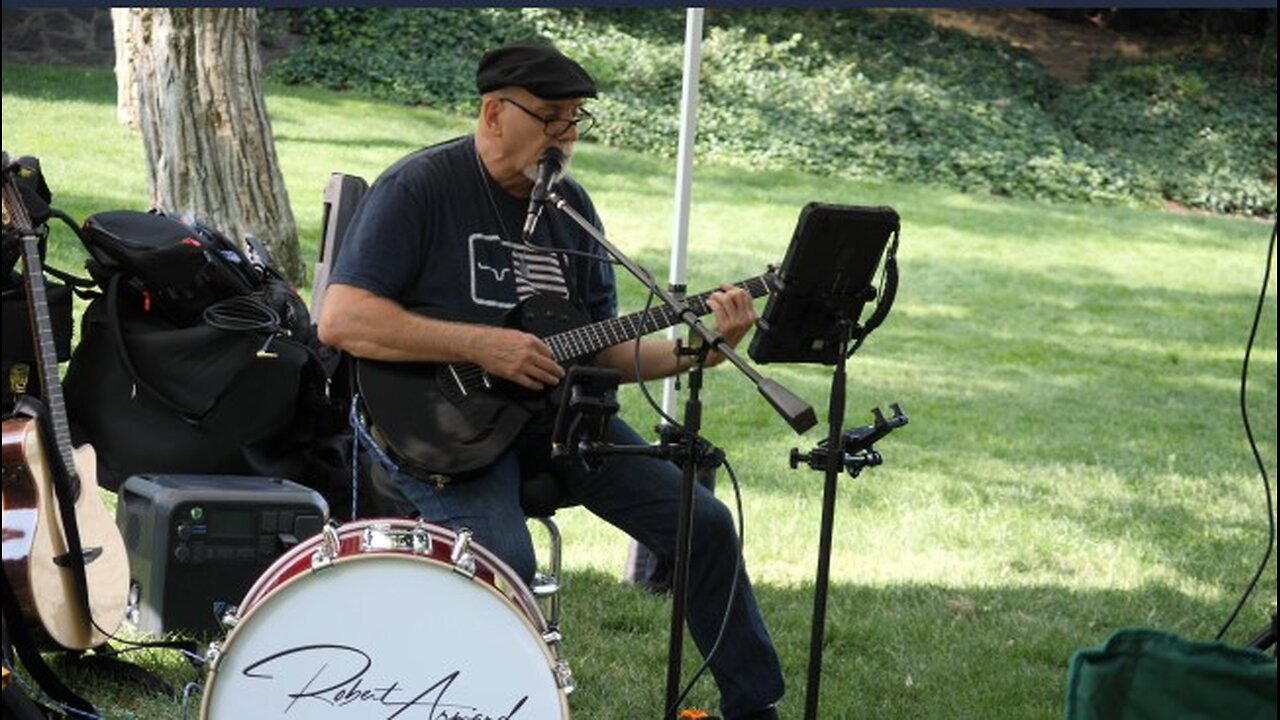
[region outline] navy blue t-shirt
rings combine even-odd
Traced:
[[[408,308],[427,307],[445,310],[452,319],[470,322],[493,323],[517,303],[516,271],[511,247],[519,242],[529,202],[503,192],[480,162],[472,135],[416,151],[386,170],[368,191],[349,225],[329,281],[351,285],[393,300]],[[584,308],[593,321],[616,316],[616,287],[612,265],[603,261],[605,254],[572,220],[551,206],[545,208],[530,242],[535,246],[587,252],[603,259],[558,254],[572,298]],[[556,192],[599,229],[601,222],[584,188],[567,176],[556,185]]]

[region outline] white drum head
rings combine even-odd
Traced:
[[[202,715],[207,720],[329,719],[446,718],[568,718],[566,698],[555,683],[550,652],[534,626],[510,601],[487,584],[465,578],[442,563],[404,554],[374,553],[341,558],[325,569],[310,571],[288,581],[247,612],[229,636],[207,682]]]

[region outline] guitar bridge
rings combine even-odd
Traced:
[[[103,554],[103,547],[92,547],[82,548],[81,559],[80,564],[87,566]],[[57,567],[68,568],[75,564],[77,564],[72,554],[69,552],[58,555],[53,558],[53,562]]]

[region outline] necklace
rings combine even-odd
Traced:
[[[483,187],[490,207],[498,223],[501,233],[500,244],[510,252],[511,261],[516,271],[517,285],[525,278],[531,275],[528,253],[544,253],[555,255],[552,251],[536,247],[528,243],[517,244],[511,240],[511,235],[507,227],[492,191],[492,183],[489,174],[484,166],[477,146],[475,150],[475,158],[479,180]]]
[[[504,245],[511,245],[511,236],[506,226],[500,210],[493,195],[489,175],[481,159],[477,144],[474,148],[474,154],[478,175],[478,179],[483,188],[490,207],[499,226],[501,233],[500,239]]]

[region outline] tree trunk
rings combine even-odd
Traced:
[[[142,34],[138,11],[125,8],[111,8],[115,59],[115,72],[117,84],[117,117],[119,122],[132,128],[138,127],[138,97],[136,84],[134,60],[137,51],[136,40]]]
[[[138,120],[147,160],[148,184],[152,205],[168,212],[189,214],[219,229],[239,243],[248,234],[262,239],[272,254],[273,264],[295,283],[302,283],[304,273],[295,225],[278,162],[261,86],[261,65],[258,52],[256,10],[244,8],[147,8],[131,10],[135,48],[133,63],[138,101]]]

